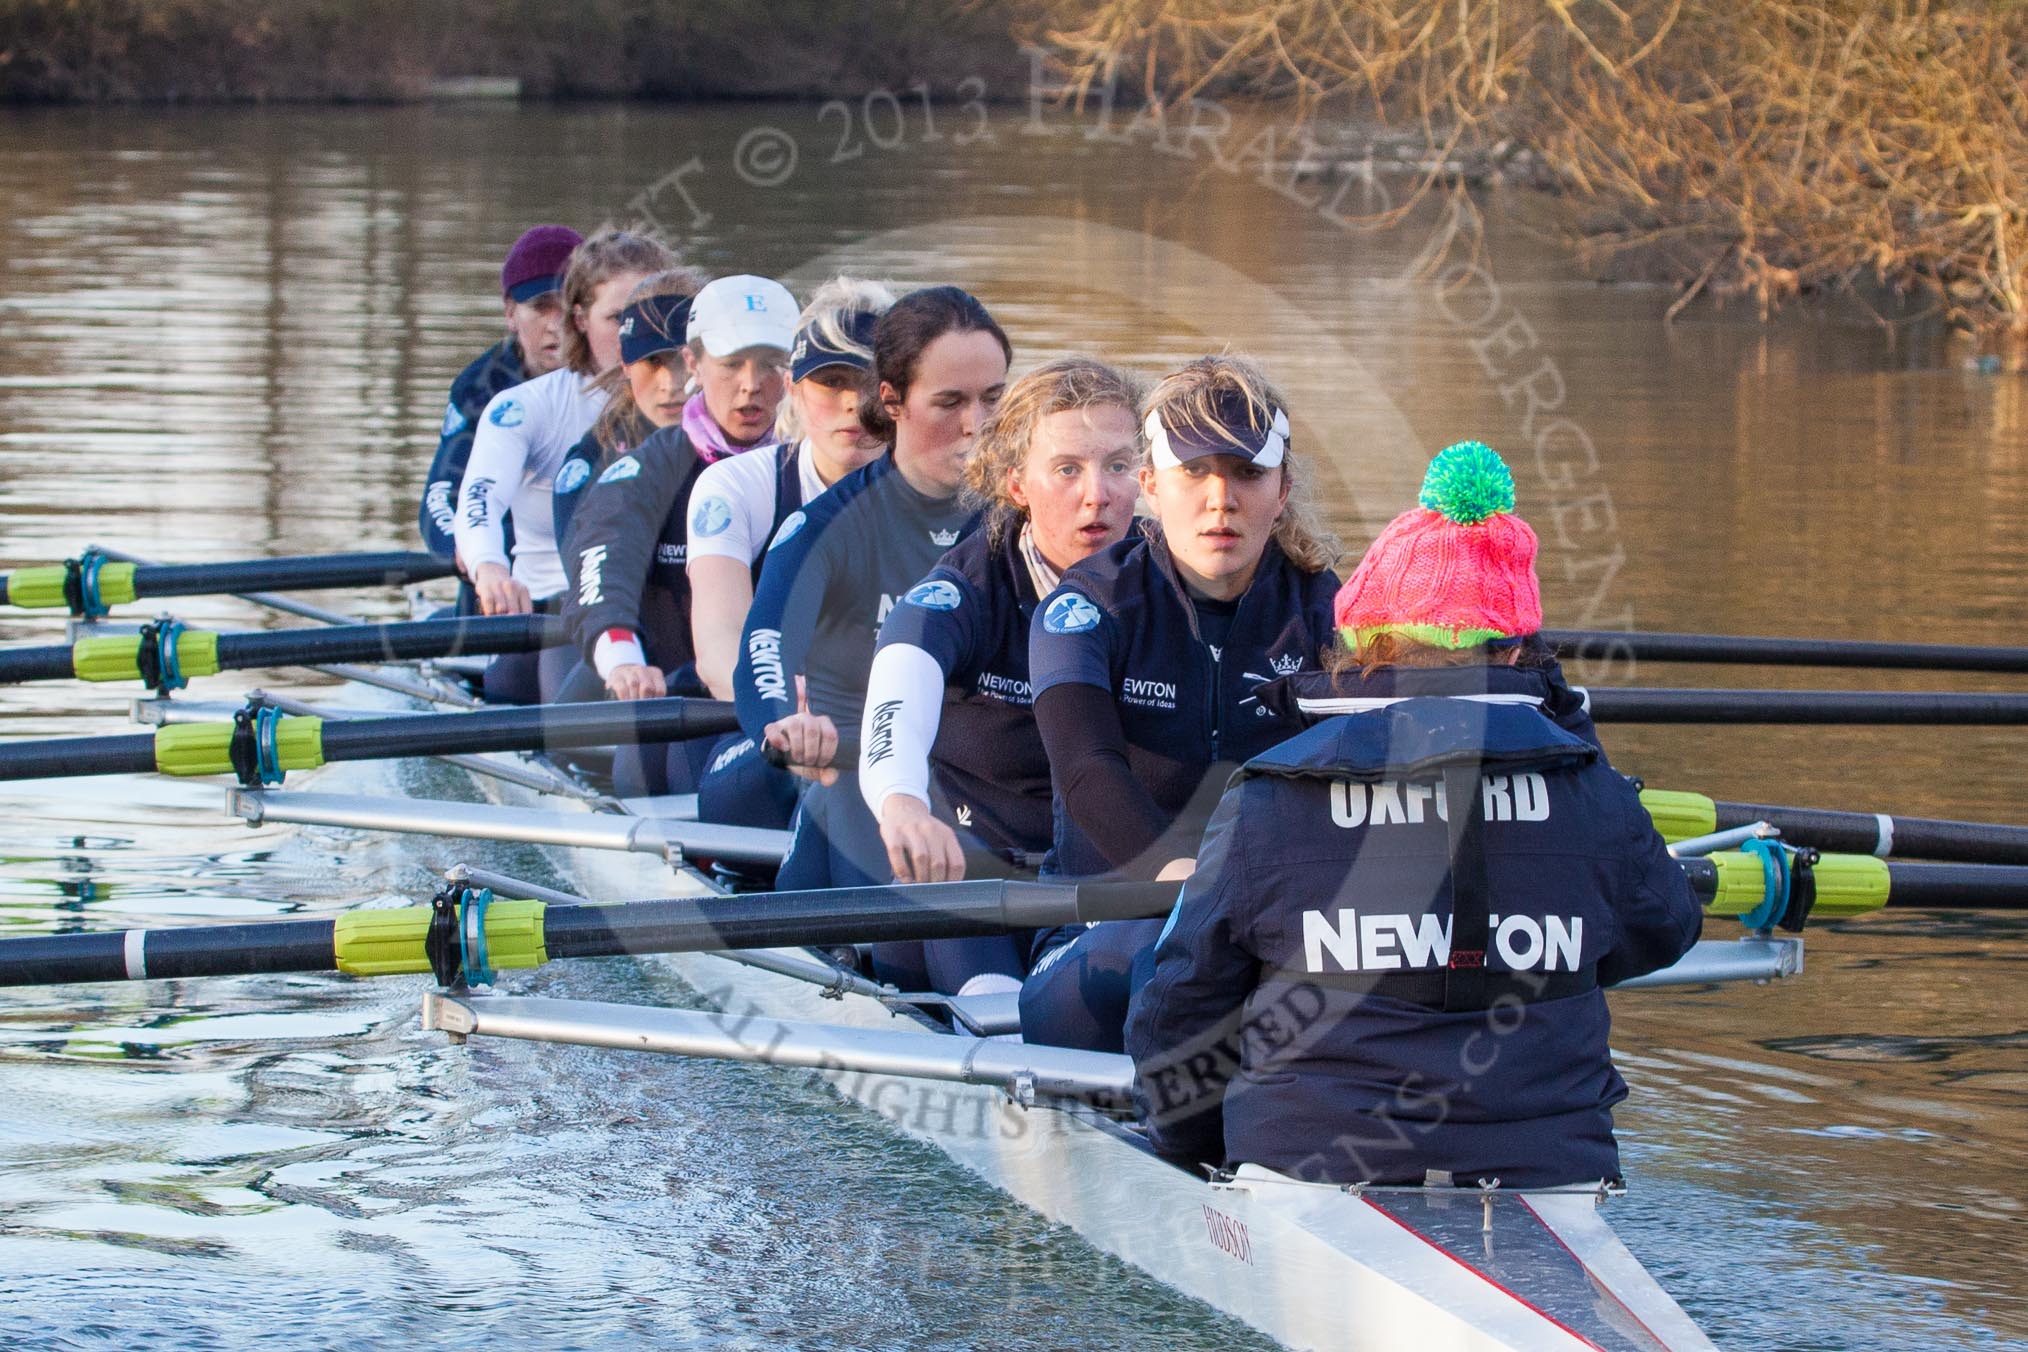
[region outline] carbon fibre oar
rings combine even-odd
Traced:
[[[430,972],[447,985],[461,978],[479,980],[495,969],[528,968],[559,958],[977,937],[1046,926],[1164,915],[1180,890],[1177,883],[1083,884],[984,880],[965,882],[676,898],[581,906],[492,900],[490,895],[446,889],[430,907],[350,912],[332,919],[59,935],[0,940],[0,986],[331,970],[362,976]],[[1903,876],[1931,905],[2028,904],[2028,869],[1975,869],[1964,875],[1924,872],[1961,866],[1891,865],[1871,857],[1826,855],[1806,871],[1817,917],[1847,917],[1880,908]],[[1794,892],[1788,876],[1771,899],[1767,866],[1759,855],[1737,852],[1681,861],[1708,914],[1752,919],[1761,910],[1786,908]]]
[[[270,558],[218,563],[143,565],[107,559],[104,555],[92,551],[62,564],[22,569],[0,576],[0,604],[26,608],[66,608],[81,618],[102,615],[112,606],[155,597],[405,585],[454,575],[453,561],[422,552],[380,552]]]
[[[145,626],[139,633],[85,637],[71,644],[0,650],[0,683],[74,678],[94,682],[140,680],[163,692],[182,688],[188,679],[229,670],[355,662],[382,662],[526,652],[567,643],[567,630],[562,619],[542,614],[488,617],[471,616],[417,621],[264,631],[215,632],[187,628],[170,619]]]
[[[1720,801],[1700,794],[1643,788],[1641,799],[1662,836],[1671,842],[1765,821],[1779,830],[1785,843],[1832,851],[1979,864],[2028,865],[2028,827],[1999,824]]]
[[[246,710],[232,722],[172,724],[149,733],[79,738],[0,742],[0,780],[159,772],[179,776],[237,773],[245,783],[278,783],[283,771],[311,769],[328,762],[662,742],[726,733],[739,727],[732,703],[671,697],[662,699],[517,707],[338,721],[281,715],[272,709]]]
[[[1900,725],[2016,725],[2028,723],[2028,693],[1878,692],[1874,691],[1591,687],[1584,691],[1592,717],[1599,722],[1667,724]]]
[[[2016,673],[2028,672],[2028,648],[1781,637],[1715,635],[1687,633],[1543,630],[1540,635],[1566,659],[1613,660],[1621,658],[1666,662],[1780,665]]]
[[[554,905],[536,901],[489,901],[474,920],[474,907],[446,896],[433,906],[349,912],[330,920],[280,921],[0,940],[0,986],[310,971],[340,971],[360,976],[436,972],[443,982],[481,973],[465,957],[482,949],[485,969],[529,968],[562,958],[982,936],[1053,925],[1163,915],[1174,905],[1179,884],[1082,884],[991,881],[654,899],[614,905]]]

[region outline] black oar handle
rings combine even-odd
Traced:
[[[1765,821],[1778,829],[1785,841],[1831,852],[1878,855],[1979,864],[2028,865],[2028,827],[2010,825],[1720,801],[1715,803],[1715,829],[1723,830]]]
[[[453,576],[456,572],[454,561],[424,552],[377,552],[261,559],[231,562],[171,565],[142,565],[135,569],[133,590],[138,598],[274,590],[311,590],[403,585]]]
[[[1597,721],[1684,724],[1898,725],[2016,725],[2028,723],[2028,694],[1730,689],[1615,688],[1592,687],[1585,692],[1592,717]]]
[[[146,773],[156,769],[155,734],[143,733],[64,739],[0,741],[0,780],[15,780]]]
[[[2028,673],[2028,648],[1654,632],[1543,630],[1540,635],[1564,657],[1603,662],[1626,660],[1730,664],[1753,664]]]
[[[489,709],[474,712],[326,722],[322,729],[323,759],[333,761],[466,754],[493,751],[525,751],[668,742],[726,733],[739,727],[735,707],[729,702],[667,697],[655,699]]]

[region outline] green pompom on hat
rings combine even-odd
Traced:
[[[1421,506],[1462,525],[1475,525],[1498,513],[1513,513],[1516,504],[1515,485],[1511,471],[1499,455],[1483,442],[1467,441],[1454,444],[1435,457],[1427,470],[1418,499]]]

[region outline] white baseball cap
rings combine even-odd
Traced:
[[[794,341],[799,306],[790,292],[777,281],[753,275],[739,275],[717,279],[700,290],[691,304],[687,333],[688,341],[701,341],[709,355],[722,358],[752,346],[768,346],[788,353]]]

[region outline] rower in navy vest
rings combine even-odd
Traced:
[[[693,665],[687,556],[690,493],[708,463],[744,451],[746,437],[768,436],[784,392],[796,305],[790,293],[776,281],[751,275],[720,278],[697,290],[687,273],[668,273],[628,308],[621,325],[625,383],[598,426],[626,428],[631,417],[651,432],[629,450],[610,437],[617,454],[583,493],[564,555],[571,572],[564,611],[580,651],[614,699],[656,698],[670,693],[703,693]],[[717,738],[623,750],[615,762],[616,783],[624,794],[690,792],[697,788]],[[685,397],[685,368],[701,390]]]
[[[1257,689],[1276,677],[1314,667],[1330,628],[1336,545],[1314,522],[1285,399],[1252,362],[1224,355],[1200,359],[1158,382],[1143,411],[1146,458],[1139,480],[1156,513],[1140,540],[1125,540],[1073,567],[1037,612],[1029,637],[1036,719],[1049,760],[1056,803],[1052,848],[1043,872],[1060,877],[1183,877],[1220,788],[1237,763],[1287,738],[1300,724],[1260,704]],[[1023,1037],[1035,1042],[1118,1052],[1135,960],[1153,944],[1159,920],[1061,928],[1043,935],[1021,997]]]
[[[1068,567],[1122,540],[1131,525],[1138,488],[1140,387],[1133,377],[1086,356],[1048,361],[1013,383],[986,426],[965,469],[966,493],[986,506],[986,525],[943,557],[888,615],[873,663],[861,726],[860,791],[877,818],[893,875],[901,882],[938,882],[965,877],[967,854],[992,857],[997,872],[1033,872],[1051,843],[1053,827],[1049,763],[1034,719],[1029,682],[1029,631],[1035,610]],[[1017,990],[1027,967],[1028,937],[998,937],[922,943],[922,985],[958,995]],[[898,953],[882,953],[884,963],[900,968]]]
[[[692,492],[688,546],[692,638],[698,676],[714,699],[734,699],[733,677],[741,637],[768,545],[791,514],[811,504],[833,484],[883,454],[887,443],[864,428],[860,406],[872,396],[872,335],[879,317],[894,303],[891,291],[877,282],[840,275],[820,286],[801,313],[790,358],[790,388],[776,423],[781,442],[717,461],[704,470]],[[786,828],[793,814],[799,780],[761,758],[757,740],[738,733],[717,748],[699,787],[698,813],[701,820],[760,827]]]
[[[1149,1135],[1160,1148],[1197,1161],[1261,1164],[1309,1181],[1556,1186],[1618,1177],[1610,1110],[1627,1092],[1608,1055],[1609,1016],[1602,986],[1672,965],[1698,938],[1702,911],[1627,780],[1612,770],[1535,635],[1541,624],[1533,532],[1515,515],[1512,476],[1488,447],[1464,442],[1433,461],[1418,506],[1386,527],[1336,600],[1340,643],[1323,673],[1306,673],[1273,692],[1316,722],[1307,731],[1249,760],[1218,806],[1192,874],[1155,950],[1153,977],[1134,995],[1127,1037]]]
[[[577,231],[561,225],[538,225],[524,232],[511,247],[500,271],[507,336],[473,360],[453,381],[434,459],[429,470],[419,513],[419,527],[426,550],[441,557],[455,557],[456,500],[480,416],[494,395],[563,364],[564,307],[559,295],[570,256],[583,239]],[[461,615],[478,613],[478,600],[470,582],[461,578],[457,610]],[[502,522],[511,551],[512,520]]]
[[[846,476],[807,507],[787,517],[770,546],[744,632],[735,680],[739,720],[748,735],[778,747],[811,783],[804,789],[778,883],[785,889],[886,882],[889,873],[877,826],[856,788],[856,765],[842,774],[836,765],[839,723],[857,727],[879,627],[891,608],[976,524],[976,511],[960,494],[963,465],[983,424],[1004,390],[1012,346],[980,301],[954,286],[909,292],[879,318],[873,337],[878,396],[861,407],[868,432],[893,439],[893,451]]]

